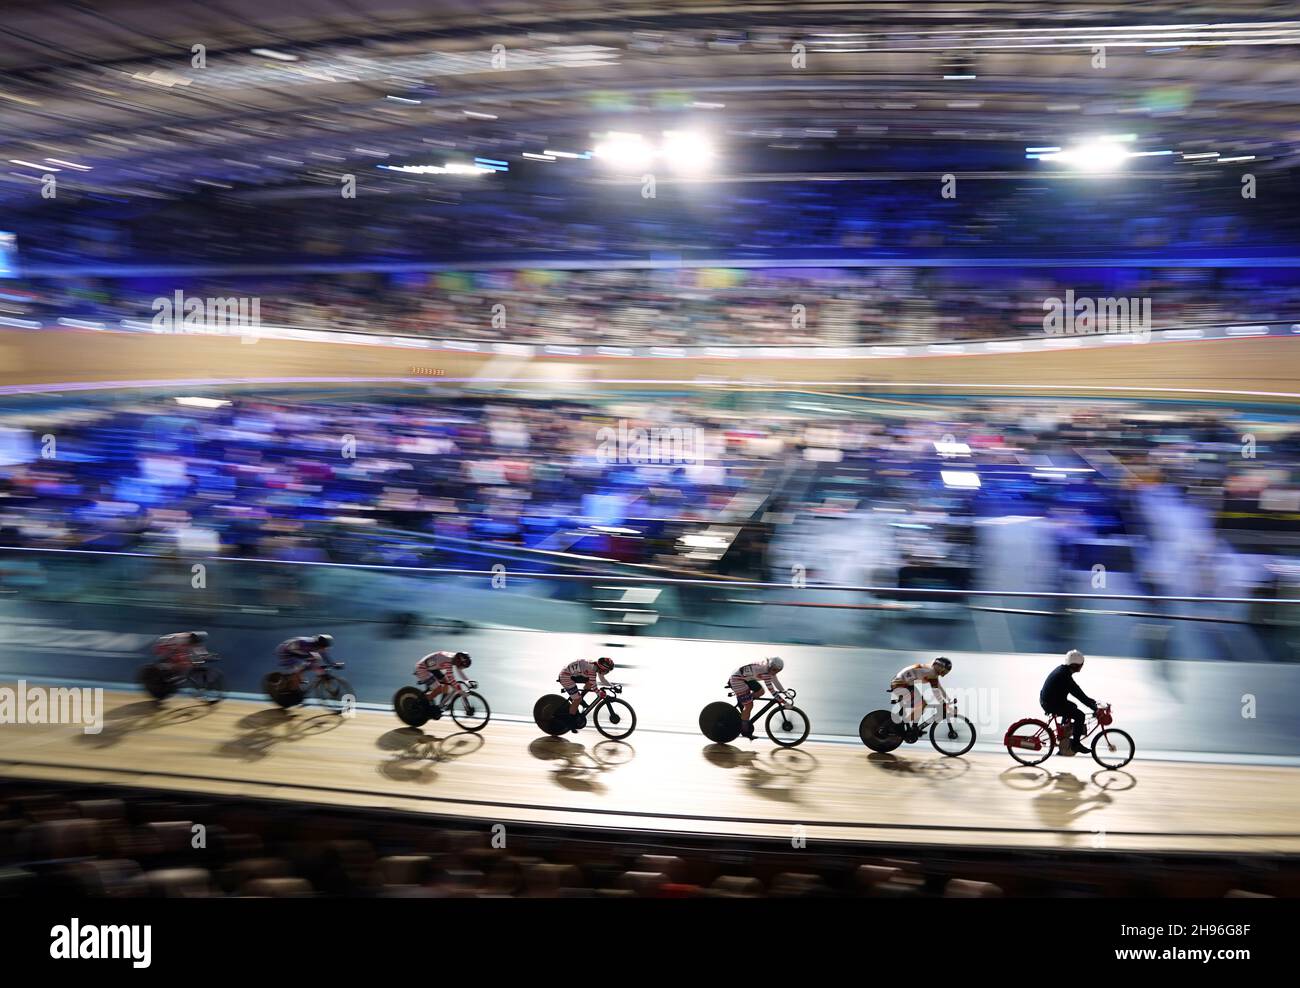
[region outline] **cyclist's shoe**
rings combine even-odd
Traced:
[[[440,719],[443,714],[443,710],[438,706],[431,702],[428,707],[431,719],[435,720]]]
[[[914,725],[908,725],[903,728],[903,737],[905,742],[910,743],[914,743],[920,739],[920,729]]]
[[[753,740],[755,735],[754,728],[752,722],[747,722],[741,724],[741,734],[749,740]]]

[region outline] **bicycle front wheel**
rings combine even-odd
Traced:
[[[620,699],[609,698],[597,708],[592,719],[596,727],[602,735],[611,740],[622,740],[632,733],[636,726],[636,715],[630,704]]]
[[[486,700],[478,692],[467,691],[458,695],[451,701],[450,708],[451,715],[456,724],[467,732],[478,732],[486,726],[490,718],[490,709]]]
[[[973,746],[976,739],[976,732],[973,724],[964,716],[958,715],[939,720],[931,727],[930,738],[932,745],[942,754],[949,757],[956,757],[966,754]]]
[[[1131,761],[1135,753],[1135,745],[1130,735],[1123,730],[1109,728],[1101,730],[1092,745],[1092,754],[1095,761],[1105,769],[1120,769]]]
[[[784,707],[778,706],[771,711],[765,721],[765,728],[772,741],[781,747],[794,747],[804,742],[810,731],[810,722],[801,709],[792,706]]]
[[[319,678],[313,689],[313,696],[329,709],[340,711],[343,707],[347,698],[355,696],[349,683],[340,677],[333,676]]]
[[[193,669],[189,678],[189,682],[198,698],[207,703],[213,704],[223,699],[224,677],[220,670],[211,667],[204,666]]]

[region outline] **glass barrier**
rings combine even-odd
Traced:
[[[1300,658],[1300,600],[1156,597],[1098,592],[1041,594],[941,588],[835,587],[695,579],[612,565],[604,573],[574,572],[579,563],[559,558],[540,573],[538,556],[483,546],[480,558],[464,557],[467,565],[430,568],[0,549],[0,612],[9,620],[43,620],[82,626],[108,616],[142,633],[157,634],[182,628],[254,620],[299,626],[366,623],[407,628],[506,628],[536,631],[937,652],[1055,653],[1076,647],[1089,654],[1162,660],[1293,662]]]

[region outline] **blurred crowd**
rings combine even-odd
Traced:
[[[262,559],[435,565],[434,544],[498,545],[762,579],[809,561],[808,581],[906,585],[908,573],[950,584],[1064,590],[1062,573],[1091,566],[1081,546],[1147,591],[1224,594],[1297,581],[1300,430],[1288,421],[1252,422],[1244,412],[1149,409],[1135,404],[989,399],[937,404],[909,403],[870,413],[850,400],[834,405],[747,396],[678,398],[670,405],[634,395],[613,403],[438,394],[397,399],[156,399],[10,417],[0,430],[0,545],[145,552],[184,557],[221,554]],[[1034,519],[1046,542],[1015,545],[1023,529],[996,523]],[[636,435],[664,437],[657,445],[635,443]]]
[[[407,275],[349,274],[303,277],[32,280],[0,282],[0,326],[37,327],[91,321],[113,329],[123,322],[149,327],[158,297],[257,299],[261,325],[424,337],[561,344],[652,345],[850,345],[866,343],[925,343],[1044,335],[1044,302],[1072,290],[1077,297],[1150,299],[1151,328],[1300,319],[1300,282],[1215,269],[1137,270],[1105,279],[1096,274],[1050,270],[874,268],[832,269],[676,269],[661,270],[511,271]]]
[[[512,827],[508,849],[489,847],[488,830],[453,829],[429,821],[229,801],[109,795],[95,788],[61,790],[8,783],[0,791],[0,900],[53,896],[64,898],[318,897],[541,898],[931,898],[1156,896],[1160,897],[1293,896],[1300,892],[1300,874],[1294,861],[1261,857],[1091,854],[1085,856],[976,852],[936,847],[919,856],[915,848],[867,850],[849,845],[784,852],[749,842],[713,843],[676,838],[668,848],[641,834],[619,839]],[[204,847],[194,847],[194,824],[205,827]]]
[[[29,263],[76,264],[98,261],[175,263],[175,230],[186,230],[186,261],[250,263],[497,260],[512,256],[595,261],[652,254],[756,257],[865,255],[1134,256],[1160,260],[1160,255],[1287,249],[1298,240],[1294,210],[1242,198],[1238,175],[1230,170],[1170,176],[1163,180],[1109,180],[1101,184],[1036,180],[959,182],[956,197],[943,198],[939,181],[784,181],[660,184],[653,199],[640,196],[640,184],[580,181],[550,169],[516,177],[487,176],[462,193],[446,187],[431,195],[427,179],[363,175],[356,199],[342,199],[330,189],[310,198],[188,197],[182,200],[137,201],[117,216],[107,206],[90,213],[76,204],[46,206],[29,218],[15,217],[23,254]]]

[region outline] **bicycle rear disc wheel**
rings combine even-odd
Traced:
[[[464,730],[471,733],[480,731],[486,726],[490,718],[490,709],[486,700],[475,691],[466,691],[458,695],[451,701],[450,708],[451,715],[456,724]]]
[[[889,710],[876,710],[864,716],[859,726],[859,736],[863,743],[873,751],[880,753],[891,752],[902,744],[902,736],[894,729],[893,716]]]
[[[776,706],[765,719],[765,729],[772,741],[782,747],[796,747],[807,739],[811,727],[809,719],[799,708],[791,706],[787,707]]]
[[[707,705],[701,712],[699,718],[699,726],[704,736],[715,743],[726,744],[740,736],[741,724],[740,713],[734,705],[720,700]]]
[[[1011,757],[1018,762],[1027,766],[1034,766],[1042,763],[1054,752],[1056,745],[1055,737],[1047,723],[1037,719],[1029,718],[1018,722],[1008,729],[1004,742]]]
[[[166,698],[175,692],[174,680],[167,672],[157,664],[149,664],[141,668],[138,678],[146,692],[154,699],[161,700]]]
[[[937,751],[948,757],[958,757],[968,752],[973,746],[976,740],[976,731],[973,724],[964,716],[958,715],[937,721],[930,729],[930,741]]]
[[[602,703],[596,710],[593,716],[593,724],[602,735],[611,740],[621,740],[629,736],[636,728],[636,715],[634,709],[624,700],[611,698]]]
[[[423,691],[411,686],[404,686],[395,693],[393,699],[394,710],[399,719],[408,726],[417,728],[423,726],[430,718],[428,707]]]
[[[1095,761],[1105,769],[1121,769],[1131,761],[1135,753],[1135,745],[1130,735],[1121,729],[1106,728],[1099,732],[1092,745],[1092,754]]]
[[[553,736],[558,736],[566,733],[567,728],[564,722],[568,718],[561,716],[567,713],[568,702],[563,695],[556,694],[549,694],[540,698],[535,704],[533,713],[536,725],[544,732]]]

